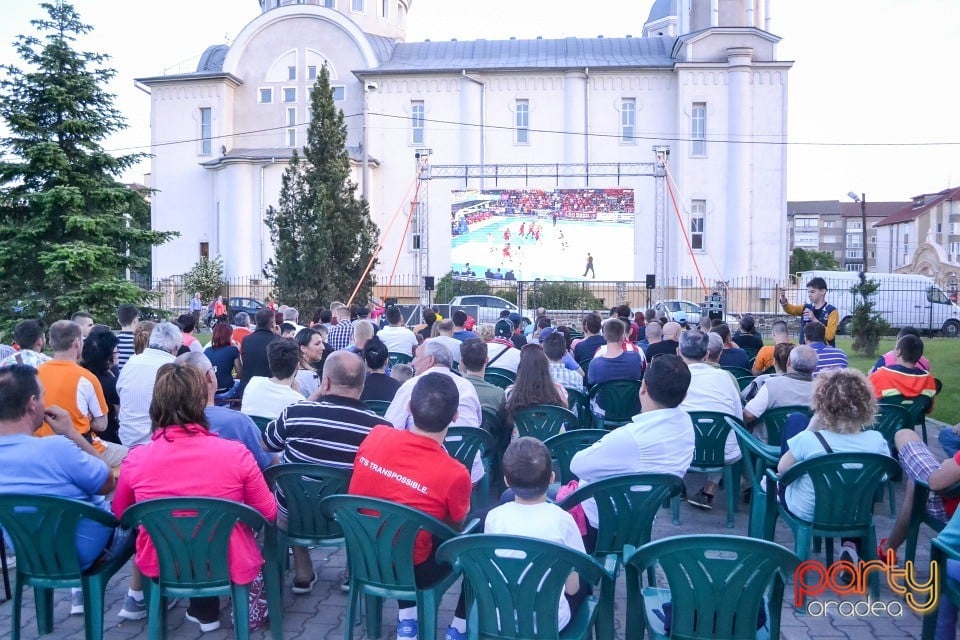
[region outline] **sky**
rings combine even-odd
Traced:
[[[955,43],[960,41],[960,0],[771,0],[772,32],[783,39],[778,49],[780,59],[796,62],[789,74],[788,139],[788,200],[845,199],[848,191],[866,194],[869,201],[902,200],[960,184],[960,86],[955,82],[960,65]],[[95,28],[79,45],[84,49],[109,54],[117,75],[110,87],[130,127],[106,141],[104,147],[119,154],[149,149],[149,97],[134,86],[134,78],[194,70],[200,55],[211,44],[229,43],[260,11],[257,0],[74,0],[82,20]],[[654,0],[486,0],[414,0],[407,21],[407,40],[554,37],[638,36]],[[35,0],[0,0],[0,64],[18,64],[12,44],[18,34],[30,32],[29,20],[44,15]],[[140,181],[148,165],[125,176],[125,180]]]

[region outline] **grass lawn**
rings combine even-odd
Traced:
[[[924,355],[930,360],[932,372],[943,384],[943,389],[936,399],[931,417],[952,425],[960,422],[960,365],[960,340],[953,338],[938,338],[924,338]],[[850,365],[868,374],[876,360],[853,355],[851,351],[852,338],[840,335],[837,339],[837,346],[847,352]],[[878,353],[881,354],[893,349],[895,345],[895,337],[889,337],[882,340]]]

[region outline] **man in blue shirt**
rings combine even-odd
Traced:
[[[452,337],[462,342],[479,337],[475,332],[466,329],[464,325],[465,325],[468,319],[468,315],[461,309],[457,309],[452,314],[451,318],[454,324],[454,332]]]
[[[815,376],[824,370],[842,368],[847,368],[848,364],[847,356],[843,350],[827,345],[825,340],[826,332],[825,326],[815,321],[810,321],[804,327],[803,332],[804,342],[810,346],[817,352],[818,360]]]
[[[601,327],[601,318],[597,313],[593,312],[588,314],[583,318],[582,325],[584,333],[584,338],[578,342],[574,348],[574,357],[577,363],[593,358],[596,350],[605,344],[604,338],[600,335]]]

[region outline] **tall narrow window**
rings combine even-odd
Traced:
[[[212,109],[207,107],[200,108],[201,132],[201,155],[210,155],[212,152]]]
[[[516,118],[516,142],[519,144],[529,144],[529,101],[525,100],[517,100],[515,112]]]
[[[287,136],[286,147],[295,147],[297,143],[296,137],[296,108],[287,108],[287,125],[286,134]]]
[[[389,8],[390,0],[382,0],[382,16],[383,18],[387,18],[389,14]]]
[[[205,259],[209,259],[209,242],[199,242],[199,250],[200,258]]]
[[[706,156],[706,103],[694,103],[691,115],[691,153],[695,156]]]
[[[317,66],[313,65],[309,65],[307,69],[308,80],[314,81],[317,77]]]
[[[365,10],[364,4],[365,4],[364,0],[351,0],[351,10],[355,12],[364,12]]]
[[[424,144],[424,131],[425,109],[423,101],[411,101],[411,116],[412,142],[415,144]]]
[[[697,250],[704,250],[705,218],[706,200],[693,200],[691,204],[690,229],[690,240],[692,249]]]
[[[636,121],[636,103],[634,98],[623,98],[621,105],[621,142],[626,143],[635,143],[635,138],[634,140]]]

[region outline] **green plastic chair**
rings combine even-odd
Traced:
[[[485,373],[494,373],[508,378],[512,381],[515,381],[516,377],[516,372],[504,368],[498,367],[488,367],[485,369]]]
[[[929,515],[926,508],[930,492],[929,486],[925,483],[913,480],[913,495],[912,506],[906,541],[905,558],[909,561],[916,561],[916,550],[920,526],[925,525],[939,533],[943,530],[945,523]],[[960,483],[956,483],[938,494],[947,497],[960,497]]]
[[[420,587],[416,584],[413,559],[414,540],[422,532],[432,535],[440,543],[470,532],[480,523],[475,518],[460,532],[421,511],[388,501],[365,497],[340,495],[327,497],[321,503],[322,512],[338,521],[344,532],[348,560],[350,592],[344,625],[346,640],[351,640],[359,607],[359,596],[364,595],[368,638],[380,638],[383,598],[395,598],[417,602],[420,638],[431,640],[437,638],[437,615],[442,595],[459,579],[459,572],[454,569],[429,587]]]
[[[383,400],[365,400],[364,403],[369,409],[381,417],[385,417],[385,414],[391,403],[391,402]]]
[[[911,420],[911,428],[917,425],[921,425],[921,431],[923,442],[927,444],[926,414],[933,402],[931,397],[922,395],[910,398],[897,394],[883,397],[879,399],[879,404],[887,404],[898,405],[904,408],[909,412]]]
[[[945,597],[955,606],[960,605],[960,584],[946,575],[947,560],[960,560],[960,520],[955,514],[940,531],[938,536],[931,540],[930,556],[931,564],[936,562],[939,569],[937,579],[936,592],[938,596],[938,602],[942,602]],[[934,640],[935,636],[937,615],[939,607],[923,616],[921,640]]]
[[[740,496],[739,485],[740,470],[742,459],[729,465],[724,465],[725,441],[733,423],[743,424],[738,418],[723,413],[691,411],[689,414],[693,423],[695,438],[694,457],[687,472],[708,473],[722,472],[727,502],[727,528],[734,528],[734,515],[737,509]],[[674,497],[672,503],[674,524],[679,526],[679,497]]]
[[[767,483],[778,483],[785,490],[804,475],[811,480],[816,498],[812,521],[805,520],[791,512],[787,506],[778,500],[779,514],[795,534],[795,553],[803,561],[807,560],[815,537],[826,538],[826,565],[833,564],[833,537],[861,538],[860,555],[863,560],[876,559],[876,536],[873,524],[873,506],[877,492],[886,476],[892,474],[899,466],[897,461],[886,455],[865,453],[831,453],[805,460],[788,469],[781,477],[771,470],[766,471]],[[870,579],[873,598],[878,598],[879,586],[876,573],[871,573]]]
[[[748,536],[773,541],[777,515],[776,492],[772,494],[773,502],[769,501],[766,483],[762,481],[767,469],[776,470],[781,455],[779,445],[766,445],[744,426],[732,418],[727,422],[737,435],[742,455],[742,469],[750,481],[752,492],[748,530]]]
[[[265,554],[278,572],[277,579],[282,583],[283,572],[289,561],[288,548],[292,546],[308,547],[315,546],[340,546],[343,542],[343,534],[339,525],[332,519],[325,516],[319,509],[319,502],[329,495],[346,494],[353,470],[312,463],[287,463],[268,467],[264,472],[266,482],[277,494],[282,494],[288,515],[285,530],[277,526],[272,528],[273,535],[265,546]]]
[[[515,411],[514,416],[514,424],[520,437],[530,436],[543,441],[562,432],[577,429],[578,421],[575,414],[563,407],[542,404],[524,407]]]
[[[750,369],[746,369],[741,367],[729,366],[723,366],[722,369],[728,371],[735,376],[740,392],[748,387],[755,377]]]
[[[263,435],[267,426],[273,419],[268,417],[258,416],[249,416]]]
[[[745,347],[741,347],[745,352],[750,360],[754,360],[757,356],[759,352],[759,348]]]
[[[584,375],[585,385],[589,384],[586,382],[588,378],[589,368],[593,358],[589,358],[582,360],[578,361],[578,364]]]
[[[2,576],[6,601],[12,598],[9,575],[9,569],[7,561],[7,554],[5,541],[3,535],[0,535],[0,571],[2,571]]]
[[[388,352],[388,360],[391,367],[397,364],[406,364],[411,363],[413,358],[410,354],[399,352]]]
[[[249,586],[231,582],[228,564],[228,542],[236,526],[244,524],[256,533],[268,525],[264,517],[251,507],[231,501],[213,498],[174,497],[150,500],[134,504],[126,510],[120,521],[126,527],[142,526],[153,542],[159,561],[159,578],[153,579],[145,577],[143,581],[148,613],[148,637],[154,640],[165,636],[167,621],[166,598],[231,596],[236,635],[237,640],[248,640],[250,633],[246,621],[249,616],[248,602]],[[269,608],[271,635],[278,640],[282,638],[283,616],[280,587],[274,571],[264,571],[264,578]]]
[[[502,374],[488,370],[484,373],[484,380],[489,383],[494,385],[502,389],[505,389],[513,384],[514,384],[514,379]]]
[[[887,442],[892,456],[896,459],[897,453],[895,442],[895,433],[902,429],[912,429],[913,425],[908,411],[901,406],[882,404],[878,404],[878,411],[873,424],[870,428],[879,431]],[[896,501],[893,481],[899,481],[902,477],[902,469],[898,469],[886,482],[891,518],[896,516]],[[881,490],[880,497],[884,494]]]
[[[814,411],[808,406],[797,405],[795,406],[783,406],[765,410],[760,418],[766,428],[767,434],[766,444],[780,448],[783,431],[788,417],[794,413],[800,413],[808,417],[812,417]]]
[[[654,639],[667,638],[663,624],[653,612],[670,601],[672,609],[670,637],[687,639],[736,640],[765,636],[779,639],[782,607],[785,585],[792,577],[799,563],[796,555],[772,542],[734,536],[709,534],[676,536],[652,542],[638,549],[626,548],[624,553],[627,593],[626,640],[642,640],[645,627]],[[640,576],[658,564],[668,584],[666,590],[650,584],[641,589]],[[766,604],[766,634],[757,631],[758,615]]]
[[[629,546],[638,547],[650,542],[652,525],[660,508],[681,492],[683,483],[681,478],[667,474],[629,474],[605,479],[580,488],[558,504],[566,511],[591,498],[596,504],[598,517],[597,540],[593,555],[599,561],[614,557],[614,562],[605,564],[609,570],[612,566],[614,579],[623,559],[624,547]],[[613,638],[614,626],[612,617],[601,615],[597,636],[603,638]],[[615,596],[613,582],[603,584],[607,589],[601,591],[600,598],[602,603],[612,602]],[[648,579],[653,580],[652,570]]]
[[[596,427],[608,429],[612,429],[629,423],[634,415],[638,413],[639,393],[641,382],[630,380],[618,380],[601,383],[593,386],[589,392],[589,398],[591,405],[596,398],[599,406],[604,410],[604,416],[594,415],[594,423]]]
[[[569,387],[565,387],[568,399],[568,409],[577,415],[579,427],[585,429],[591,428],[593,420],[589,404],[589,398],[586,392],[575,389]]]
[[[495,442],[493,436],[482,428],[477,427],[456,426],[448,428],[443,444],[449,454],[463,464],[470,473],[476,457],[480,456],[484,470],[484,476],[478,481],[473,489],[471,499],[471,512],[475,513],[488,510],[490,502],[492,458],[495,452]]]
[[[558,544],[520,536],[482,534],[459,537],[445,542],[437,551],[437,561],[449,563],[463,573],[467,594],[468,633],[470,638],[498,639],[519,638],[543,640],[558,639],[583,640],[590,638],[598,615],[598,599],[592,596],[587,598],[563,631],[558,630],[558,602],[569,574],[575,570],[583,581],[600,586],[600,591],[613,590],[611,574],[593,558]],[[613,601],[603,602],[612,617]]]
[[[570,471],[570,464],[574,455],[578,452],[588,447],[602,438],[608,431],[601,429],[577,429],[547,438],[544,443],[551,453],[552,458],[556,461],[559,473],[557,479],[560,484],[564,485],[578,477]]]
[[[84,630],[86,640],[98,640],[103,637],[104,595],[108,580],[123,567],[134,551],[131,537],[131,544],[114,558],[81,571],[76,552],[76,530],[80,519],[86,519],[112,528],[120,524],[113,515],[85,502],[49,496],[6,494],[0,496],[0,524],[11,537],[17,556],[16,576],[11,613],[13,640],[19,640],[21,632],[21,614],[24,587],[33,587],[38,630],[40,636],[53,632],[53,592],[55,588],[82,587],[85,613]]]

